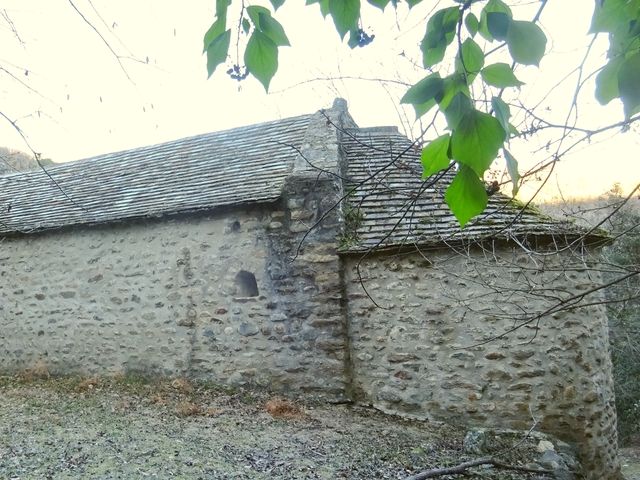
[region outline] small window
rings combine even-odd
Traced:
[[[242,270],[235,276],[235,284],[237,288],[237,295],[241,297],[255,297],[259,295],[258,287],[255,276],[250,272]]]

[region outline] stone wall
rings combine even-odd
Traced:
[[[303,392],[338,401],[347,399],[349,384],[349,362],[343,300],[342,265],[337,253],[341,212],[335,207],[341,195],[337,125],[353,125],[343,101],[330,110],[319,112],[312,118],[278,204],[228,210],[206,215],[181,215],[168,218],[62,230],[55,232],[17,236],[2,240],[0,266],[0,369],[6,372],[25,369],[41,360],[54,372],[86,374],[129,371],[166,375],[185,375],[233,385],[256,385],[282,391]]]
[[[343,357],[335,353],[332,342],[342,345],[343,329],[334,330],[317,321],[316,308],[327,309],[326,302],[313,300],[319,288],[332,280],[324,270],[326,258],[307,258],[306,267],[288,268],[290,211],[273,207],[230,211],[215,215],[84,228],[4,239],[1,244],[0,273],[0,369],[5,372],[20,371],[42,360],[53,373],[83,373],[136,372],[165,375],[186,375],[234,385],[255,384],[282,390],[311,390],[332,398],[342,398],[344,390]],[[296,213],[305,216],[302,207]]]
[[[340,212],[331,212],[319,226],[308,233],[339,194],[333,181],[298,175],[288,182],[282,204],[203,215],[75,229],[3,239],[0,262],[0,371],[21,371],[42,360],[53,373],[101,374],[119,372],[190,376],[230,385],[253,385],[283,392],[303,393],[335,401],[351,398],[397,414],[502,428],[529,429],[532,425],[582,447],[582,463],[600,479],[615,471],[615,424],[606,321],[601,305],[558,310],[538,320],[534,316],[551,308],[559,301],[587,291],[599,280],[578,256],[527,256],[519,247],[455,252],[441,250],[401,255],[372,256],[361,260],[336,255]],[[529,317],[533,322],[499,339],[491,340]]]
[[[387,411],[416,417],[506,428],[528,429],[534,426],[580,446],[582,462],[593,479],[617,478],[615,413],[606,317],[601,304],[572,309],[553,308],[559,301],[586,292],[599,278],[585,266],[582,258],[569,255],[526,255],[521,248],[497,247],[490,250],[470,249],[463,252],[439,251],[351,259],[347,261],[346,278],[355,395],[362,401]],[[527,325],[509,333],[515,325],[528,321]],[[550,309],[552,315],[536,318]]]

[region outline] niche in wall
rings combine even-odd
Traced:
[[[240,270],[236,276],[234,282],[236,286],[237,290],[236,294],[240,297],[255,297],[259,295],[259,292],[256,280],[255,275],[250,272],[244,270]]]

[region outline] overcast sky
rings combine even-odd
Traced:
[[[351,51],[339,39],[330,21],[321,19],[317,6],[304,7],[301,0],[291,0],[275,14],[283,23],[293,46],[281,49],[280,69],[267,96],[259,82],[251,78],[239,84],[225,75],[223,67],[208,81],[202,52],[202,36],[213,19],[213,1],[193,0],[181,3],[155,0],[72,0],[92,26],[75,11],[70,1],[6,0],[1,8],[0,33],[3,48],[0,57],[0,111],[19,123],[34,150],[58,162],[165,141],[186,136],[310,112],[330,106],[335,96],[347,98],[352,115],[361,126],[399,125],[415,135],[420,131],[411,110],[398,108],[398,99],[407,88],[395,83],[383,83],[364,80],[315,80],[325,78],[350,77],[414,83],[426,74],[412,63],[418,56],[417,44],[424,33],[424,18],[437,2],[430,1],[408,16],[405,10],[381,12],[367,8],[363,20],[366,29],[377,36],[369,47]],[[580,62],[590,38],[586,35],[593,2],[582,0],[558,0],[549,2],[541,20],[550,39],[547,56],[539,70],[530,66],[517,72],[527,83],[520,96],[528,105],[539,104],[540,115],[560,123],[564,120],[577,77],[555,85]],[[626,134],[606,135],[582,146],[563,159],[552,178],[546,196],[556,196],[558,185],[565,196],[598,195],[619,181],[627,190],[640,181],[640,136],[637,129]],[[586,84],[580,98],[579,125],[590,128],[623,119],[619,103],[603,109],[593,98],[593,83]],[[541,161],[554,151],[544,147],[552,136],[515,141],[512,147],[522,165]],[[0,122],[0,132],[5,146],[29,150],[7,122]],[[586,75],[604,62],[604,39],[596,44],[593,62],[587,65]],[[514,15],[529,19],[539,2],[524,1]],[[91,27],[96,27],[109,44],[109,48]],[[438,132],[427,132],[427,138],[434,138]]]

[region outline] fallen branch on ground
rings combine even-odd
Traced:
[[[500,462],[491,457],[486,457],[461,463],[458,465],[450,467],[433,469],[421,472],[413,476],[407,478],[404,480],[423,480],[445,475],[458,474],[464,474],[470,468],[485,465],[490,465],[496,468],[531,473],[552,475],[554,471],[541,469],[536,469],[507,464]]]

